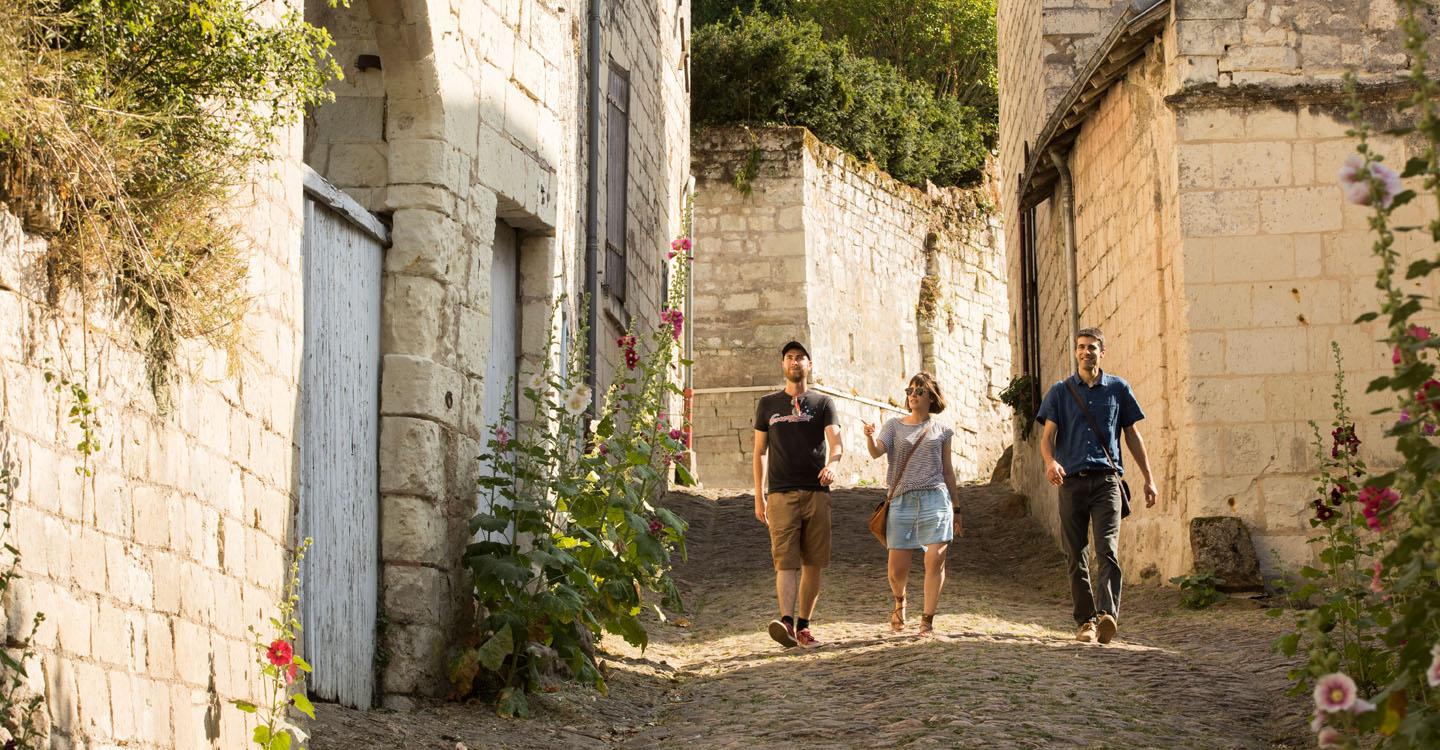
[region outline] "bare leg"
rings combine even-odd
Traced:
[[[940,593],[945,581],[948,543],[935,543],[927,546],[925,553],[924,614],[932,616],[936,613]]]
[[[776,589],[780,612],[782,616],[794,616],[797,593],[799,585],[799,570],[795,569],[776,570]]]
[[[899,630],[904,627],[905,615],[904,600],[906,595],[906,588],[912,557],[912,550],[888,550],[888,556],[887,573],[890,587],[894,598],[894,609],[891,616],[891,626],[893,630]]]
[[[799,587],[798,617],[809,620],[812,615],[819,596],[823,568],[818,566],[802,565]]]

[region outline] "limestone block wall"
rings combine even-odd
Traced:
[[[238,356],[197,346],[183,347],[169,411],[158,409],[128,327],[92,305],[85,320],[73,295],[47,306],[46,245],[0,205],[0,351],[0,461],[14,476],[9,543],[19,548],[21,577],[5,603],[3,618],[10,639],[24,636],[36,611],[47,617],[35,640],[38,657],[30,666],[30,689],[43,693],[51,747],[230,748],[247,744],[254,724],[228,701],[262,697],[248,626],[264,627],[281,593],[291,550],[296,503],[294,462],[302,316],[299,133],[279,148],[286,157],[261,169],[234,218],[252,247],[248,285],[254,303],[241,323],[248,332]],[[86,462],[75,448],[82,435],[68,416],[74,400],[46,380],[46,374],[82,384],[95,404],[99,451]]]
[[[1197,449],[1177,498],[1186,516],[1239,515],[1250,527],[1263,563],[1269,570],[1310,560],[1304,544],[1316,463],[1309,420],[1319,423],[1328,442],[1335,368],[1330,342],[1340,344],[1364,459],[1374,467],[1395,462],[1382,436],[1388,418],[1369,413],[1392,402],[1382,395],[1365,395],[1364,384],[1390,369],[1389,351],[1375,341],[1386,334],[1381,323],[1353,325],[1355,318],[1380,306],[1366,209],[1344,203],[1335,175],[1354,147],[1342,106],[1274,104],[1249,107],[1182,109],[1177,113],[1178,183],[1183,226],[1184,306],[1190,341],[1187,378],[1180,392],[1190,407],[1186,426]],[[1413,145],[1380,136],[1374,144],[1396,166],[1415,154]],[[1408,260],[1434,251],[1427,238],[1402,233],[1397,245]],[[1421,224],[1434,218],[1434,202],[1418,201],[1402,210],[1404,224]],[[1440,282],[1432,280],[1418,292],[1434,295]],[[1392,105],[1377,101],[1372,111],[1383,112]]]
[[[1183,86],[1208,84],[1222,87],[1248,85],[1278,86],[1336,84],[1346,69],[1355,69],[1361,80],[1391,80],[1409,68],[1409,58],[1395,24],[1400,16],[1395,0],[1301,0],[1297,2],[1250,2],[1206,0],[1175,0],[1173,35],[1177,82]],[[1440,47],[1440,40],[1432,38],[1432,53]]]
[[[487,437],[482,415],[492,343],[491,269],[497,233],[516,233],[519,271],[517,341],[523,372],[582,346],[586,201],[587,142],[599,142],[601,263],[606,228],[621,217],[606,215],[606,156],[613,131],[604,92],[600,132],[589,133],[586,106],[588,3],[510,2],[495,0],[368,0],[342,9],[311,2],[310,19],[333,30],[347,79],[334,85],[337,101],[316,111],[307,139],[306,157],[325,175],[393,222],[393,245],[387,253],[381,346],[383,357],[381,406],[382,608],[390,622],[385,645],[393,655],[380,687],[391,696],[445,691],[443,651],[472,616],[469,575],[459,563],[468,537],[466,521],[475,509],[476,458]],[[626,301],[609,289],[600,296],[597,363],[601,389],[609,382],[619,355],[614,342],[627,328],[656,326],[668,241],[680,232],[688,171],[688,2],[661,4],[609,4],[601,9],[602,93],[613,70],[627,73]],[[552,333],[559,346],[544,348]]]
[[[923,368],[936,372],[953,406],[943,417],[957,428],[956,469],[966,478],[988,472],[1009,440],[1009,427],[996,398],[1008,379],[1009,349],[999,230],[982,209],[983,191],[918,191],[857,162],[798,128],[707,130],[695,140],[697,257],[696,268],[696,448],[703,483],[750,486],[751,423],[756,397],[781,386],[779,346],[792,338],[804,341],[814,360],[813,380],[844,403],[842,430],[850,455],[840,473],[848,482],[883,478],[883,467],[863,458],[862,420],[876,421],[897,414],[907,378]],[[922,319],[917,310],[925,277],[931,277],[933,317]],[[749,196],[735,186],[737,173],[748,174]]]

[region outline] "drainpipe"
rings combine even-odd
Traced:
[[[1075,224],[1075,202],[1072,178],[1065,155],[1056,148],[1050,148],[1047,153],[1059,176],[1061,210],[1064,223],[1064,234],[1068,291],[1068,311],[1069,337],[1068,346],[1073,348],[1078,325],[1078,293],[1077,244]]]
[[[586,355],[587,368],[586,381],[592,392],[591,415],[598,415],[600,410],[600,392],[597,375],[599,308],[601,303],[599,277],[599,181],[601,62],[601,0],[590,0],[587,9],[589,32],[587,47],[588,67],[586,164],[587,168],[586,201],[586,239],[584,275],[588,304]]]

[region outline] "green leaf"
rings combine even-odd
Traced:
[[[505,659],[514,652],[515,641],[510,627],[506,627],[501,629],[489,638],[476,653],[478,662],[491,672],[498,672],[503,664]]]
[[[469,530],[472,535],[481,530],[492,533],[503,532],[508,528],[510,522],[509,519],[504,519],[489,513],[478,513],[469,519]]]
[[[677,479],[679,484],[683,486],[694,486],[698,484],[693,476],[683,462],[678,462],[674,465]]]
[[[1286,656],[1294,656],[1298,648],[1298,645],[1301,634],[1297,632],[1290,633],[1280,638],[1277,642],[1277,648]]]
[[[312,720],[315,719],[315,709],[310,700],[302,693],[298,692],[292,695],[292,700],[296,708]]]
[[[292,743],[292,737],[288,731],[282,731],[271,736],[268,746],[268,750],[290,750]]]
[[[463,695],[471,690],[475,678],[479,671],[478,649],[468,648],[463,650],[450,662],[448,674],[452,686]]]
[[[1409,203],[1417,196],[1415,190],[1404,190],[1394,196],[1390,207],[1391,211]]]
[[[1379,312],[1367,312],[1357,317],[1354,321],[1355,324],[1360,324],[1372,321],[1379,317]]]
[[[499,692],[496,709],[498,715],[502,717],[518,717],[522,718],[528,716],[528,703],[523,690],[513,687],[506,687]]]
[[[1422,157],[1412,157],[1407,161],[1401,176],[1403,178],[1411,178],[1422,174],[1426,172],[1429,166],[1428,160]]]
[[[271,738],[271,734],[270,730],[267,726],[261,725],[256,727],[252,735],[252,742],[263,747],[268,746]]]
[[[253,714],[257,712],[258,708],[256,705],[242,700],[236,700],[231,702],[237,709],[243,712]]]

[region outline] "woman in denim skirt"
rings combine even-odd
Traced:
[[[960,512],[951,504],[958,495],[950,447],[954,431],[931,418],[945,409],[945,400],[932,374],[921,372],[912,377],[906,390],[907,416],[889,419],[878,431],[874,424],[863,423],[871,458],[887,455],[889,485],[896,488],[887,519],[888,577],[894,600],[890,621],[891,630],[902,631],[906,618],[906,587],[913,550],[924,550],[925,576],[922,617],[919,632],[923,637],[931,634],[940,592],[944,584],[947,550],[952,538],[964,535]]]

